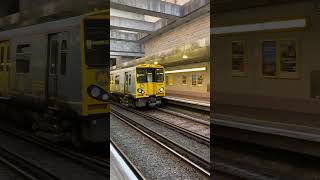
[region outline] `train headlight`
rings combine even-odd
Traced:
[[[140,88],[136,90],[138,91],[138,92],[142,94],[144,93],[144,90]]]
[[[102,97],[102,100],[106,101],[110,99],[109,95],[108,94],[104,94]]]
[[[101,94],[101,92],[99,88],[97,87],[93,87],[90,91],[91,96],[96,98],[100,96]]]
[[[94,99],[106,102],[110,100],[111,98],[111,96],[107,91],[100,87],[95,85],[92,85],[88,87],[87,92],[88,93],[90,97],[94,98]]]
[[[162,86],[158,91],[159,93],[163,93],[164,89]]]

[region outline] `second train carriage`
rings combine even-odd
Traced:
[[[161,100],[165,95],[165,79],[164,72],[165,70],[163,66],[154,64],[144,64],[132,67],[113,71],[111,73],[111,93],[120,99],[120,101],[129,106],[136,107],[156,106],[161,104]]]
[[[33,129],[41,134],[61,140],[70,137],[76,145],[82,142],[96,143],[105,142],[109,139],[109,115],[110,110],[109,99],[109,51],[109,32],[108,28],[109,22],[109,11],[105,10],[65,19],[0,32],[0,102],[2,111],[10,115],[12,119],[25,125],[32,124]],[[29,119],[32,121],[25,121]]]

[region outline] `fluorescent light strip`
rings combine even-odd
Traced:
[[[183,69],[179,70],[166,71],[165,73],[168,74],[176,73],[189,72],[204,71],[206,70],[206,67],[202,67],[200,68]]]
[[[299,19],[283,21],[276,21],[260,23],[252,24],[239,25],[211,28],[211,34],[221,34],[234,33],[247,32],[255,31],[274,30],[283,29],[300,28],[305,28],[307,23],[305,18],[303,19]]]

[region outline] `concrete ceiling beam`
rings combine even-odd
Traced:
[[[161,18],[170,19],[175,19],[181,16],[181,6],[171,3],[159,0],[125,0],[127,1],[119,0],[110,0],[110,7],[121,10],[135,13],[147,15]]]
[[[154,23],[150,22],[143,21],[139,20],[130,19],[121,17],[111,16],[110,23],[111,30],[117,29],[119,30],[123,30],[136,32],[147,33],[149,34],[155,31],[155,27]]]

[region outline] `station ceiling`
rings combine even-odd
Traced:
[[[112,42],[118,41],[122,41],[123,46],[127,46],[128,42],[137,44],[133,47],[143,50],[143,48],[139,48],[139,44],[141,46],[148,40],[174,28],[182,24],[198,17],[210,11],[210,0],[133,0],[124,1],[120,0],[110,0],[111,14],[111,23],[110,21],[111,28],[111,47],[113,47]],[[138,54],[143,55],[143,52],[135,52]],[[136,51],[136,48],[131,50]],[[119,42],[118,45],[122,45]]]

